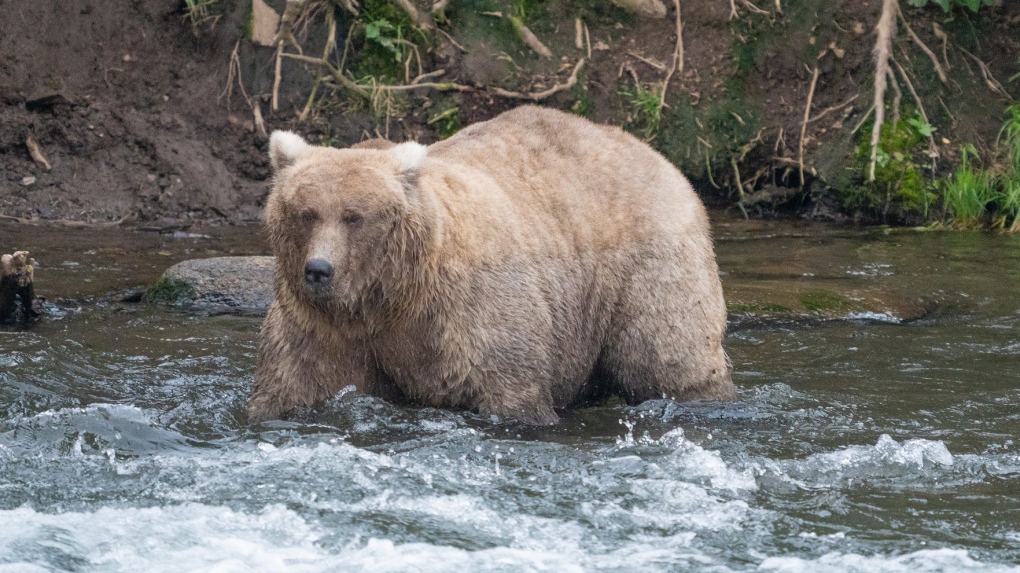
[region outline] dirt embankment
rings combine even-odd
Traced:
[[[269,185],[264,136],[257,129],[256,107],[268,128],[292,128],[321,143],[346,145],[376,134],[432,141],[526,101],[519,96],[553,91],[542,103],[622,126],[649,140],[690,175],[706,198],[731,207],[744,193],[743,205],[753,216],[780,212],[839,218],[855,185],[854,161],[872,98],[874,29],[882,3],[874,1],[680,0],[660,18],[634,15],[603,0],[454,0],[420,32],[396,2],[366,0],[350,11],[342,1],[310,0],[282,51],[307,58],[281,57],[277,89],[277,49],[252,42],[252,0],[216,0],[209,11],[216,19],[195,28],[184,18],[185,3],[171,0],[140,0],[128,3],[75,0],[53,3],[0,0],[0,159],[0,216],[24,220],[53,219],[173,227],[195,222],[256,220]],[[900,77],[894,108],[909,118],[918,113],[914,90],[937,131],[929,172],[945,171],[964,141],[990,148],[1010,97],[1020,97],[1019,83],[1007,81],[1020,67],[1020,3],[1006,1],[975,16],[959,11],[949,18],[937,8],[903,8],[905,20],[949,72],[942,84],[931,62],[901,26],[893,54],[911,83]],[[682,7],[683,68],[670,75],[677,38],[675,5]],[[551,53],[546,58],[515,33],[513,22],[523,23]],[[329,47],[328,60],[340,76],[310,61]],[[417,80],[428,87],[395,90],[378,85],[404,86]],[[415,0],[420,16],[429,15],[431,4]],[[659,110],[660,88],[669,75],[664,107]],[[272,0],[269,7],[284,15],[285,2]],[[334,46],[327,46],[331,19],[335,23]]]

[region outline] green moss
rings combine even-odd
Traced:
[[[782,305],[769,303],[752,303],[748,304],[736,303],[728,305],[728,312],[735,314],[791,314],[792,310]]]
[[[852,307],[852,302],[848,299],[840,295],[827,290],[817,289],[814,289],[801,292],[798,298],[801,303],[808,312],[842,311],[847,310]]]
[[[186,282],[178,279],[164,278],[159,280],[148,288],[142,296],[142,301],[146,303],[177,304],[189,299],[194,298],[196,294],[194,288]]]

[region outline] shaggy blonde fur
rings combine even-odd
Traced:
[[[298,145],[288,137],[270,152],[279,169],[265,218],[278,262],[274,301],[263,326],[255,384],[248,408],[251,421],[265,420],[330,397],[347,386],[392,400],[430,406],[467,409],[533,424],[555,423],[555,410],[616,394],[633,403],[666,396],[680,400],[735,398],[729,363],[722,347],[726,313],[705,210],[684,176],[651,148],[617,128],[599,126],[561,112],[527,105],[471,127],[435,145],[364,146],[344,150]],[[313,288],[305,283],[305,264],[314,257],[328,260],[336,271],[325,287]]]

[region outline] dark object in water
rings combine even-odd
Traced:
[[[34,259],[28,258],[28,251],[17,251],[12,255],[6,254],[0,257],[0,324],[11,321],[15,322],[26,323],[40,315],[38,302],[35,296],[33,283],[34,279]]]

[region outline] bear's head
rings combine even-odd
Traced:
[[[295,133],[276,131],[270,139],[269,152],[276,180],[266,205],[266,221],[278,268],[278,285],[314,306],[334,311],[340,308],[352,310],[372,299],[398,297],[400,293],[395,292],[402,275],[416,267],[416,261],[405,259],[415,257],[428,233],[428,212],[418,187],[418,174],[427,153],[427,147],[411,142],[386,147],[345,149],[312,146]]]

